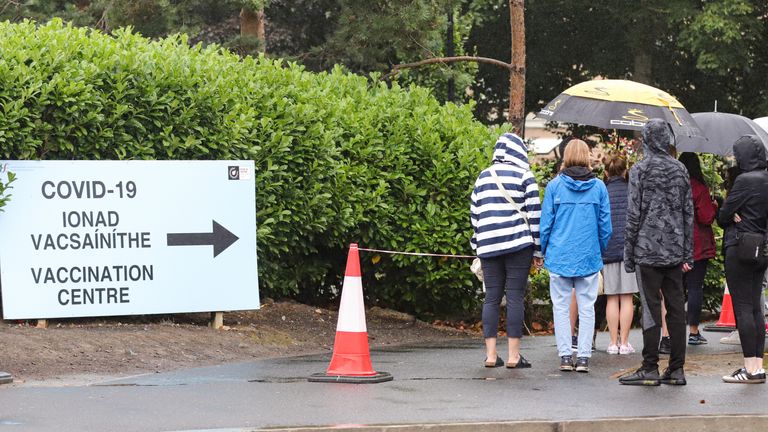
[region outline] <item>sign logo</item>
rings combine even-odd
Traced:
[[[642,109],[635,108],[631,108],[627,110],[627,114],[620,119],[614,119],[610,120],[610,125],[615,126],[624,126],[635,127],[642,128],[649,119],[644,113]]]
[[[591,94],[593,94],[601,96],[610,96],[610,94],[606,88],[604,87],[594,87],[594,88],[586,90],[584,90],[584,93]]]
[[[634,108],[635,109],[628,109],[627,111],[627,115],[621,117],[624,119],[629,120],[637,120],[639,121],[646,122],[649,120],[647,116],[645,116],[642,110]]]
[[[228,179],[231,180],[239,180],[240,178],[240,171],[238,166],[229,166],[228,169]]]
[[[611,121],[610,119],[610,124],[616,126],[622,126],[643,127],[645,124],[645,122],[641,122],[633,120],[618,120],[612,119]]]
[[[561,99],[558,99],[551,104],[545,109],[542,109],[540,112],[541,115],[546,115],[550,116],[554,114],[554,110],[556,110],[558,106],[562,101]]]

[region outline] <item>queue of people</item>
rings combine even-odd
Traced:
[[[733,145],[739,174],[721,207],[709,193],[697,155],[684,152],[677,161],[670,153],[675,139],[667,122],[653,118],[642,128],[643,158],[629,169],[625,157],[611,153],[603,160],[605,176],[602,181],[594,176],[589,146],[583,141],[572,138],[565,147],[561,171],[548,183],[541,203],[538,186],[531,171],[524,141],[514,134],[505,132],[497,141],[491,166],[479,173],[471,198],[472,245],[482,265],[486,290],[482,319],[486,350],[484,367],[530,368],[531,364],[520,352],[527,281],[530,266],[548,269],[559,370],[588,373],[594,338],[595,304],[600,283],[606,297],[605,313],[610,339],[606,353],[624,355],[636,352],[628,340],[634,312],[633,296],[639,292],[642,313],[643,361],[640,368],[619,378],[621,385],[685,385],[685,346],[707,344],[699,329],[707,262],[716,255],[712,224],[715,220],[725,229],[724,248],[726,279],[731,293],[745,366],[722,378],[727,383],[765,383],[762,361],[765,342],[765,324],[762,300],[763,276],[768,265],[765,248],[768,219],[768,176],[765,147],[756,136],[744,136]],[[497,353],[496,344],[501,300],[506,295],[508,352],[506,362]],[[571,297],[575,296],[580,330],[572,343]],[[668,367],[659,374],[659,353],[667,348],[670,355]],[[663,324],[668,331],[668,345],[660,344]]]

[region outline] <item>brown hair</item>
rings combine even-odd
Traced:
[[[578,139],[574,139],[569,141],[564,151],[563,160],[563,168],[567,168],[573,166],[582,166],[591,169],[590,160],[590,150],[588,145],[583,141]]]
[[[609,177],[623,176],[627,169],[627,162],[625,157],[618,153],[612,153],[604,160],[606,175]]]

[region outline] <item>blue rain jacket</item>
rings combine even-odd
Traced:
[[[552,273],[567,277],[584,277],[598,272],[603,267],[602,254],[606,248],[612,233],[610,206],[607,190],[603,182],[593,177],[587,180],[577,180],[562,172],[547,185],[542,206],[540,232],[541,250],[545,257],[545,267]]]

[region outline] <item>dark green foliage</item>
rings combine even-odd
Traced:
[[[488,162],[498,132],[473,121],[471,106],[441,105],[423,88],[404,89],[336,70],[316,75],[297,65],[248,57],[243,59],[218,48],[189,47],[181,36],[152,42],[128,31],[116,31],[113,37],[89,29],[69,27],[55,20],[45,25],[0,23],[0,159],[253,159],[256,167],[259,272],[262,294],[328,301],[338,294],[349,242],[358,242],[364,247],[412,251],[470,254],[469,195],[477,174]],[[370,301],[426,315],[462,311],[476,306],[476,284],[465,260],[385,255],[379,262],[372,253],[362,253],[364,286]]]

